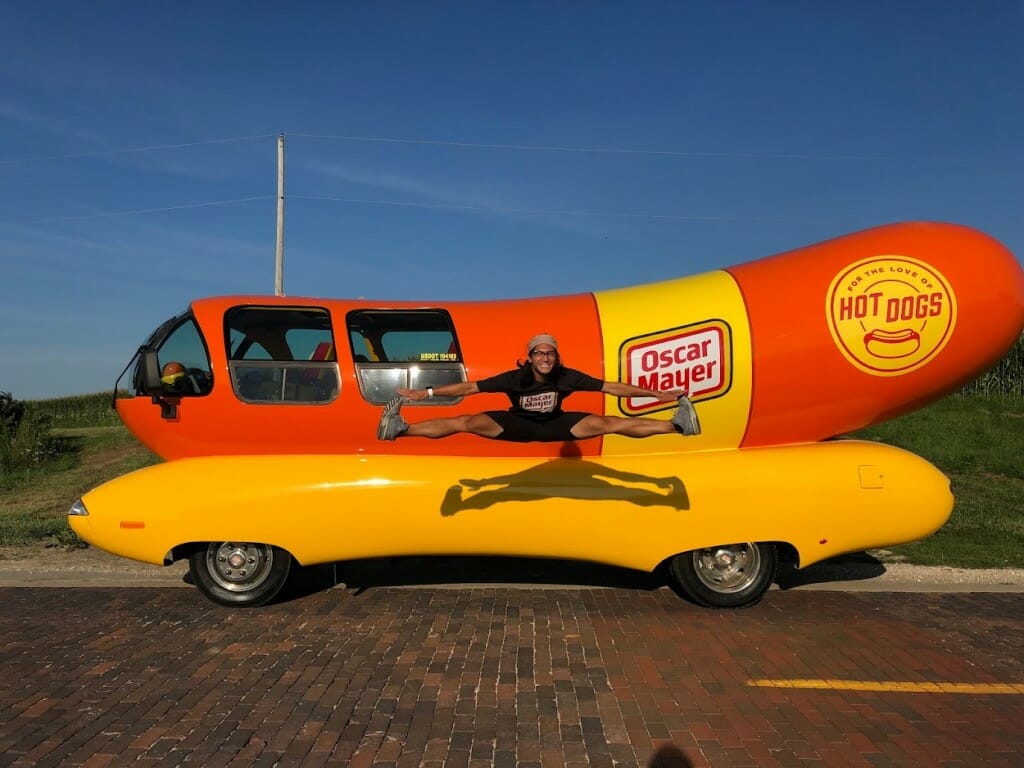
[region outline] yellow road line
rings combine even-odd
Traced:
[[[1000,683],[992,684],[970,683],[935,682],[874,681],[840,680],[836,679],[761,679],[747,681],[747,686],[772,688],[844,690],[890,692],[929,693],[1024,695],[1024,683]]]

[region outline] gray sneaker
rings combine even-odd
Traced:
[[[396,397],[388,402],[385,406],[377,431],[377,438],[380,440],[387,440],[394,441],[399,435],[403,433],[409,428],[408,424],[400,414],[400,409],[403,403],[403,397]]]
[[[689,399],[685,396],[678,397],[678,404],[676,412],[671,419],[671,423],[673,424],[677,431],[684,435],[691,436],[700,434],[701,430],[698,417],[695,408]]]

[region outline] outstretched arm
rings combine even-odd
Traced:
[[[476,382],[460,382],[431,387],[433,396],[438,397],[459,397],[471,395],[480,392]],[[430,395],[426,389],[407,389],[399,388],[396,393],[411,401],[418,401],[427,399]]]
[[[619,397],[652,397],[662,401],[673,401],[687,394],[687,390],[682,389],[666,391],[661,391],[645,389],[627,383],[606,381],[601,391],[604,393]]]

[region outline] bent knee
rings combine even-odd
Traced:
[[[449,421],[452,427],[458,431],[470,431],[472,416],[470,415],[464,415],[460,416],[451,417]]]
[[[623,420],[615,417],[608,417],[595,414],[592,414],[585,417],[575,424],[570,431],[576,438],[585,438],[614,432]]]
[[[478,435],[488,437],[495,437],[501,434],[502,430],[501,426],[491,418],[485,414],[475,414],[458,417],[455,418],[461,420],[463,427],[463,431],[471,432]]]

